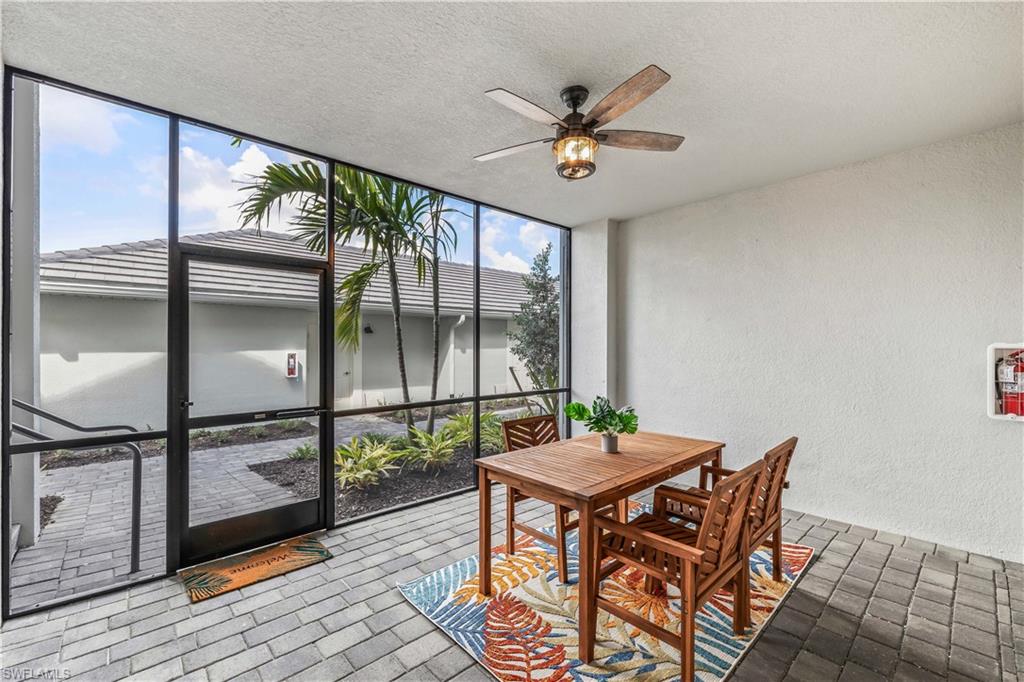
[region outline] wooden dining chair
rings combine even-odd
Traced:
[[[596,571],[598,583],[594,592],[595,606],[680,650],[682,673],[681,680],[690,681],[694,675],[694,643],[697,611],[720,589],[727,586],[734,594],[733,629],[738,636],[750,625],[749,602],[749,570],[746,551],[748,525],[746,521],[751,500],[764,468],[764,461],[758,462],[719,481],[709,495],[707,511],[698,529],[647,513],[642,514],[627,524],[605,517],[594,518],[599,535]],[[680,591],[682,615],[679,634],[672,632],[611,601],[600,596],[600,581],[624,566],[630,566],[642,571],[655,583],[674,584]]]
[[[786,476],[798,439],[791,437],[764,454],[765,474],[752,501],[749,517],[750,531],[749,552],[755,552],[761,545],[770,543],[773,560],[772,579],[777,582],[782,581],[782,490],[788,487]],[[734,474],[733,470],[705,465],[700,467],[700,486],[681,489],[668,485],[657,486],[654,496],[655,515],[665,518],[700,524],[706,512],[711,488],[720,478]]]
[[[508,554],[515,554],[515,534],[517,530],[549,544],[557,548],[557,567],[559,579],[562,583],[568,582],[568,565],[566,547],[566,534],[579,527],[578,519],[570,519],[571,509],[555,504],[555,537],[515,520],[515,503],[530,499],[530,496],[508,485],[506,489],[506,550]],[[519,419],[504,421],[502,425],[506,451],[510,452],[558,441],[559,435],[555,415],[542,415]],[[612,507],[606,507],[597,513],[604,514],[611,512]]]

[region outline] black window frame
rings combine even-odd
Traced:
[[[0,464],[3,470],[0,485],[0,558],[2,565],[0,592],[0,620],[23,616],[175,575],[170,555],[175,553],[180,532],[171,495],[184,494],[176,473],[167,467],[167,538],[168,568],[162,573],[114,584],[12,612],[10,587],[10,456],[63,448],[102,447],[123,443],[168,439],[167,452],[182,445],[174,442],[181,429],[171,416],[180,368],[172,367],[172,347],[180,341],[183,326],[177,323],[182,283],[175,281],[180,265],[181,254],[178,230],[179,206],[179,128],[181,123],[199,126],[323,162],[331,179],[338,164],[468,203],[473,209],[473,396],[358,408],[325,410],[321,420],[321,445],[333,447],[333,423],[336,418],[434,406],[473,404],[475,458],[479,457],[479,418],[482,403],[495,400],[533,397],[543,395],[561,395],[566,402],[571,395],[571,230],[567,226],[313,152],[189,116],[4,64],[3,69],[3,153],[2,234],[0,238],[0,335],[0,429]],[[168,263],[168,347],[167,394],[168,418],[164,429],[131,433],[88,436],[30,443],[11,443],[11,279],[13,87],[16,77],[163,117],[168,120],[168,213],[167,225]],[[560,230],[561,365],[561,384],[555,388],[480,396],[480,210],[491,209]],[[335,520],[333,493],[327,500],[325,531],[474,490],[477,484],[449,492],[396,506],[355,518]],[[328,282],[335,282],[334,183],[328,183],[327,241],[326,263]],[[329,456],[324,458],[324,491],[334,488]],[[570,420],[563,414],[560,419],[564,436],[570,436]],[[329,371],[330,397],[333,402],[333,371]],[[333,286],[329,286],[331,307],[333,311]]]

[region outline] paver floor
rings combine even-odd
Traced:
[[[196,604],[190,604],[178,579],[168,578],[4,623],[0,632],[4,667],[60,670],[84,680],[118,679],[279,680],[487,680],[490,676],[402,598],[394,586],[476,552],[476,494],[469,493],[324,532],[321,537],[335,555],[328,561]],[[1024,570],[1020,565],[806,514],[786,511],[785,539],[815,546],[816,559],[735,672],[734,680],[901,680],[966,679],[1010,682],[1024,666]],[[520,517],[541,524],[552,515],[549,507],[532,502],[521,507]],[[501,536],[503,489],[494,488],[495,534]]]

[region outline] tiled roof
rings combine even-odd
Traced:
[[[40,292],[126,298],[162,298],[166,296],[167,258],[167,240],[143,241],[42,254],[40,258]],[[193,261],[190,266],[190,293],[197,300],[237,301],[241,303],[291,306],[316,303],[316,278],[300,273]],[[231,230],[182,237],[182,241],[230,249],[315,257],[302,243],[285,234],[246,230]],[[492,316],[506,316],[517,311],[527,295],[520,273],[481,267],[481,311]],[[440,306],[443,313],[471,314],[472,310],[473,284],[473,267],[469,264],[442,262],[440,268]],[[429,312],[432,304],[429,282],[418,285],[414,263],[403,257],[397,267],[403,312]],[[341,279],[369,260],[369,254],[357,247],[347,246],[336,250],[336,281],[340,283]],[[387,278],[383,272],[371,282],[363,301],[364,308],[391,310]]]

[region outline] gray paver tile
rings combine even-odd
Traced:
[[[475,498],[471,495],[411,512],[384,516],[322,535],[335,555],[330,561],[191,605],[177,580],[158,581],[3,624],[4,656],[73,667],[83,679],[178,678],[214,681],[231,677],[243,680],[322,679],[490,680],[489,675],[401,597],[394,584],[475,552]],[[787,531],[804,533],[822,550],[735,673],[734,680],[828,679],[855,680],[900,679],[992,679],[1009,682],[1024,665],[1024,568],[924,542],[787,511]],[[77,551],[70,561],[102,573],[107,556]],[[551,512],[538,503],[522,510],[520,516],[541,525]]]

